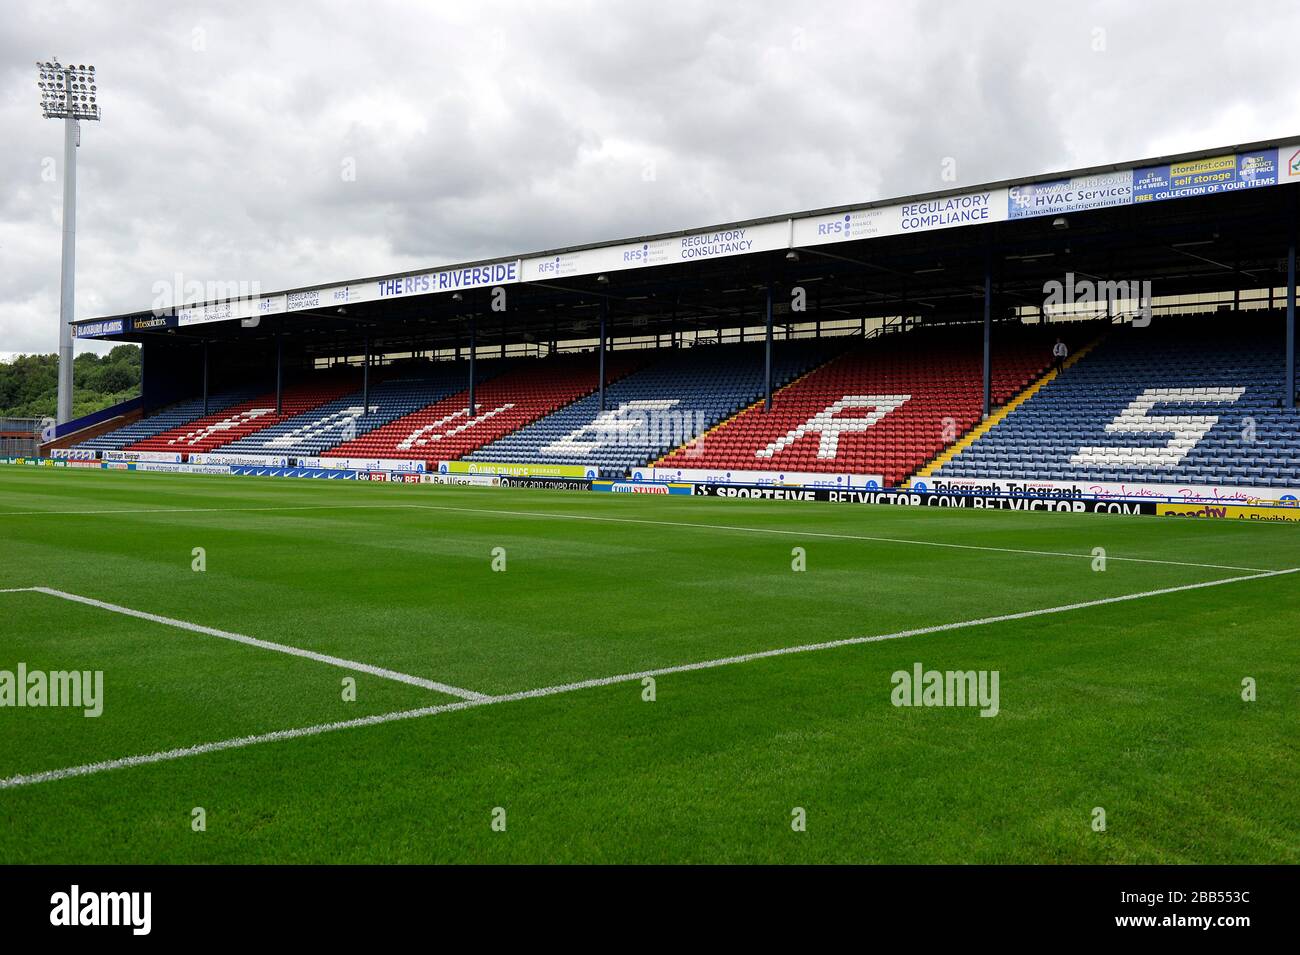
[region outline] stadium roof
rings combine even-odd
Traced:
[[[776,216],[272,292],[231,289],[230,296],[162,312],[133,312],[73,323],[78,337],[142,342],[154,336],[250,342],[280,335],[303,336],[334,352],[365,337],[391,349],[435,347],[463,340],[468,315],[481,315],[479,342],[530,340],[583,337],[602,303],[609,304],[613,328],[622,323],[649,335],[669,328],[753,325],[759,321],[755,293],[769,284],[806,286],[817,316],[828,319],[911,312],[951,321],[976,318],[986,264],[991,261],[1000,306],[1040,303],[1042,282],[1069,272],[1094,278],[1159,280],[1156,296],[1278,284],[1275,275],[1295,223],[1295,191],[1265,188],[1300,182],[1300,138],[1291,137]],[[494,315],[488,296],[497,285],[506,288],[506,315]]]

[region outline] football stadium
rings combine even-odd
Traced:
[[[822,11],[779,43],[740,16],[671,5],[659,15],[490,8],[504,30],[383,0],[368,24],[328,3],[286,43],[284,10],[206,12],[191,29],[188,5],[112,50],[120,110],[101,126],[95,65],[36,61],[42,120],[62,120],[63,160],[24,95],[24,124],[46,134],[25,159],[55,172],[0,203],[0,865],[25,866],[0,908],[9,926],[194,937],[200,901],[232,933],[264,920],[311,934],[395,926],[428,933],[437,901],[477,926],[455,890],[504,906],[529,893],[411,865],[885,865],[809,899],[886,926],[1002,927],[1281,927],[1300,846],[1300,423],[1296,333],[1300,134],[1262,137],[1280,99],[1235,114],[1249,68],[1192,123],[1152,62],[1141,136],[1111,99],[1104,135],[1076,122],[1077,78],[1104,100],[1135,75],[1119,31],[1052,77],[1041,72],[1049,38],[980,33],[954,4],[913,37],[907,6],[870,8],[919,59],[885,90],[858,50],[846,80],[834,23],[865,37],[858,14]],[[519,925],[634,905],[617,875],[600,891]],[[23,49],[50,31],[33,5],[0,50]],[[943,68],[981,79],[973,93],[926,71],[971,36],[972,49]],[[77,151],[84,154],[82,296],[76,301]],[[53,4],[107,34],[105,14]],[[54,286],[54,223],[62,222],[62,277]],[[764,122],[811,137],[790,149]],[[921,109],[925,121],[893,127],[888,114]],[[1031,111],[1014,94],[1048,87]]]
[[[1295,693],[1300,462],[1294,355],[1299,140],[1234,146],[757,221],[741,222],[77,322],[76,337],[138,343],[144,353],[141,397],[60,426],[37,454],[2,469],[5,654],[26,669],[1,675],[6,705],[28,708],[3,736],[4,858],[48,862],[731,862],[1228,863],[1297,861]]]

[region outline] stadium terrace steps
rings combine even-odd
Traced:
[[[284,389],[281,398],[282,414],[276,415],[276,397],[274,392],[265,393],[253,400],[241,403],[129,445],[126,450],[191,453],[212,451],[241,438],[320,406],[355,388],[356,373],[349,373],[344,380],[335,375],[333,381],[304,383]]]
[[[204,403],[201,397],[169,405],[154,413],[109,432],[86,440],[75,445],[75,449],[100,451],[111,450],[120,450],[154,436],[179,427],[204,415]],[[250,386],[209,395],[208,408],[209,413],[231,407],[252,397],[257,392]]]
[[[952,435],[964,433],[978,423],[982,409],[982,360],[979,339],[966,329],[920,329],[864,343],[775,393],[771,410],[765,412],[760,402],[752,405],[689,447],[681,447],[660,459],[664,467],[880,475],[887,485],[895,485],[937,454]],[[1042,331],[1015,329],[995,350],[992,383],[993,402],[1002,403],[1035,380],[1050,362],[1050,343]]]
[[[935,478],[958,478],[1083,481],[1295,488],[1300,485],[1300,415],[1284,410],[1283,324],[1276,312],[1234,317],[1230,336],[1224,333],[1220,318],[1160,317],[1147,328],[1127,327],[1117,330],[1071,368],[1071,373],[1050,381],[995,427],[934,471]]]
[[[707,429],[755,401],[764,391],[763,345],[759,344],[729,345],[702,345],[661,355],[656,362],[606,387],[606,410],[602,413],[594,394],[465,456],[467,460],[578,465],[615,475],[658,458],[671,449],[690,442]],[[817,365],[844,347],[842,338],[781,341],[773,352],[773,384],[779,386]]]
[[[527,360],[476,387],[474,417],[468,414],[468,388],[326,451],[327,456],[340,457],[422,460],[428,463],[456,459],[548,415],[599,389],[598,358],[593,352]],[[650,358],[649,351],[607,352],[606,361],[606,385],[643,366]]]
[[[1001,407],[991,412],[990,416],[939,454],[936,458],[914,473],[912,480],[928,477],[945,464],[995,427],[1022,404],[1065,371],[1080,360],[1101,341],[1099,337],[1067,356],[1060,372],[1053,368]]]
[[[229,453],[303,456],[315,456],[451,396],[463,388],[468,379],[467,361],[433,363],[417,372],[397,372],[411,377],[395,377],[380,381],[370,388],[368,412],[363,405],[363,391],[354,391],[305,413],[283,419],[254,433],[223,446],[222,451]],[[476,362],[476,383],[489,378],[509,367],[510,359]]]

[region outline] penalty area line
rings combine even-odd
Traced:
[[[439,692],[466,700],[481,700],[489,698],[484,694],[373,665],[206,626],[143,611],[51,588],[39,586],[0,592],[34,592],[171,627],[235,642],[250,646],[311,660],[337,667]]]
[[[1300,567],[1176,586],[1032,610],[873,635],[781,648],[556,685],[512,693],[466,699],[459,702],[386,713],[361,718],[269,732],[145,754],[0,779],[0,790],[101,773],[106,771],[165,762],[222,751],[425,717],[485,706],[553,696],[656,677],[716,668],[776,657],[920,636],[1055,614],[1296,573]]]

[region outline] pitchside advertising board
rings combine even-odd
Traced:
[[[206,474],[213,475],[226,475],[230,473],[228,466],[189,464],[181,464],[161,462],[148,462],[142,461],[132,463],[126,466],[131,470],[164,473]],[[112,463],[105,463],[104,467],[113,467]]]
[[[289,460],[287,456],[213,452],[195,452],[188,456],[188,463],[210,465],[257,465],[281,467],[288,466]]]
[[[422,461],[400,459],[376,459],[341,457],[305,457],[296,459],[298,466],[343,470],[409,472],[420,473],[426,471],[426,463]]]
[[[870,505],[888,505],[912,507],[935,507],[1016,511],[1133,514],[1155,515],[1156,503],[1143,501],[1108,501],[1010,497],[968,494],[941,494],[899,491],[877,491],[823,488],[695,484],[694,495],[732,499],[749,499],[800,502],[822,502]]]
[[[442,474],[481,475],[494,475],[524,478],[558,478],[592,480],[600,476],[595,467],[576,465],[550,464],[528,464],[501,462],[455,461],[445,461],[438,464],[438,472]]]
[[[419,474],[421,483],[449,486],[464,486],[497,487],[501,486],[501,478],[494,475],[464,475],[433,473]]]
[[[1161,516],[1176,517],[1187,517],[1203,519],[1287,523],[1300,523],[1300,509],[1275,506],[1247,506],[1205,503],[1166,503],[1156,505],[1156,513]]]
[[[787,472],[747,470],[670,468],[645,467],[634,469],[631,473],[631,481],[685,482],[711,484],[736,484],[766,486],[790,485],[877,490],[884,488],[884,480],[882,475],[859,475],[843,473]]]
[[[930,478],[911,482],[906,489],[923,493],[963,494],[992,494],[1017,497],[1124,499],[1153,499],[1185,503],[1213,503],[1218,504],[1300,506],[1300,492],[1294,489],[1196,486],[1181,484],[1151,484],[1139,482],[1105,482],[1038,480],[1009,480],[970,478],[950,479]]]
[[[422,472],[415,470],[353,469],[296,465],[175,463],[170,461],[0,457],[1,464],[175,473],[365,481],[386,483],[529,488],[662,495],[689,495],[721,498],[1023,511],[1132,514],[1259,522],[1300,523],[1300,502],[1291,491],[1276,499],[1259,497],[1259,490],[1179,488],[1179,495],[1142,493],[1170,490],[1174,487],[1127,486],[1113,494],[1098,486],[1071,485],[1066,482],[922,482],[904,490],[882,490],[866,487],[720,483],[679,481],[613,481],[562,475]],[[590,470],[574,466],[540,466],[544,470],[568,467],[576,471]]]
[[[591,490],[596,492],[664,495],[692,495],[694,491],[694,485],[690,483],[658,483],[615,481],[598,481],[591,482]]]
[[[69,467],[79,462],[46,458],[6,457],[0,459],[4,464],[34,467]],[[98,461],[93,466],[98,467]]]
[[[517,487],[572,491],[591,491],[593,484],[592,479],[569,478],[561,477],[513,476],[501,475],[500,480],[500,487]]]
[[[107,450],[102,453],[102,460],[113,462],[144,462],[180,464],[182,459],[180,452],[160,452],[138,451]]]

